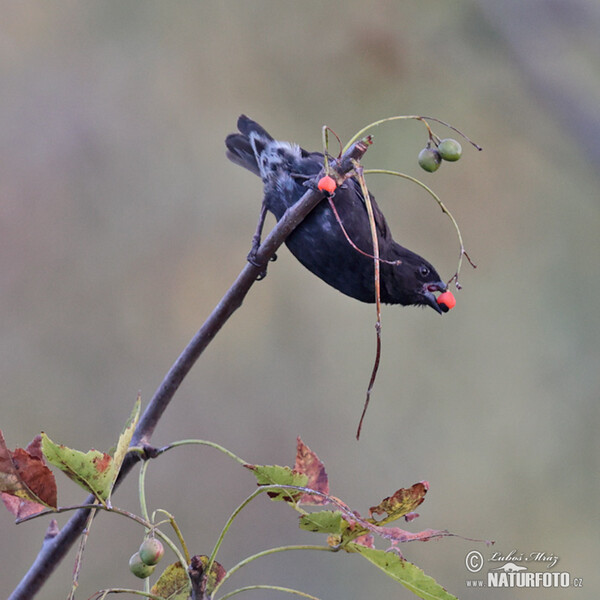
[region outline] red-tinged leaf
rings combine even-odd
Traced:
[[[40,459],[44,460],[42,449],[41,445],[42,441],[41,435],[37,434],[33,439],[27,446],[25,450],[32,456]]]
[[[7,509],[14,515],[17,521],[21,520],[39,513],[47,509],[47,507],[34,501],[26,500],[10,494],[2,492],[1,494],[2,500]]]
[[[324,465],[315,453],[298,437],[297,440],[297,451],[294,471],[306,475],[308,479],[306,487],[324,494],[329,494],[329,485],[327,476]],[[300,498],[300,503],[316,505],[323,505],[329,503],[328,499],[318,495],[312,494],[305,494]]]
[[[42,447],[44,455],[49,462],[60,469],[70,478],[86,490],[93,493],[101,502],[105,503],[111,492],[113,480],[112,458],[108,454],[93,449],[85,453],[70,448],[64,445],[54,443],[46,434],[42,433]]]
[[[54,476],[50,470],[45,464],[43,458],[31,455],[25,450],[17,448],[13,454],[13,461],[23,481],[29,490],[33,491],[37,499],[41,499],[45,505],[56,507],[57,501],[57,488]]]
[[[364,546],[368,548],[374,548],[374,539],[373,535],[369,534],[365,534],[360,536],[353,540],[353,544],[358,544]]]
[[[211,598],[216,587],[225,578],[226,571],[219,562],[214,561],[208,573],[206,571],[209,561],[209,557],[205,555],[195,555],[190,559],[189,574],[198,597],[207,598]]]
[[[407,489],[403,488],[399,489],[391,496],[384,499],[380,504],[369,509],[369,513],[371,517],[370,522],[379,525],[391,522],[412,512],[422,503],[429,486],[427,482],[419,482]],[[372,517],[379,514],[387,514],[387,516],[379,520]]]
[[[53,475],[39,455],[39,448],[35,439],[30,445],[32,453],[18,447],[13,453],[7,447],[1,431],[0,432],[0,490],[4,502],[8,509],[19,519],[40,512],[46,508],[57,508],[57,490],[55,480]]]

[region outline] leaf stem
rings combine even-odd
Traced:
[[[395,116],[389,117],[373,122],[360,130],[350,139],[342,151],[346,152],[349,147],[357,140],[363,137],[368,130],[387,122],[398,120],[417,120],[422,122],[428,130],[430,139],[433,139],[434,135],[427,121],[427,120],[436,122],[454,131],[462,137],[479,151],[481,151],[482,147],[475,143],[467,136],[455,127],[437,118],[417,115],[399,115]]]
[[[163,509],[157,509],[153,515],[158,512],[164,514],[168,517],[170,525],[175,532],[177,536],[184,553],[184,557],[183,557],[178,553],[176,553],[182,565],[185,568],[190,563],[191,559],[189,552],[181,531],[174,517],[169,513]],[[181,561],[182,558],[184,558],[185,562]]]
[[[226,534],[237,516],[246,505],[259,495],[268,489],[281,488],[281,486],[272,485],[274,486],[261,486],[258,488],[239,505],[230,516],[226,522],[212,551],[207,565],[205,569],[205,573],[209,573],[215,560],[218,551]]]
[[[333,552],[331,546],[311,545],[287,545],[268,549],[247,557],[229,569],[224,577],[213,590],[213,597],[224,583],[237,571],[251,562],[259,558],[281,552],[295,550],[313,550]]]
[[[147,460],[142,463],[139,474],[139,488],[140,510],[142,516],[146,521],[150,521],[148,512],[147,507],[145,489],[145,478],[146,472],[149,462]]]
[[[95,504],[91,506],[85,505],[77,505],[66,507],[59,507],[53,510],[44,511],[19,520],[19,523],[33,519],[44,515],[53,514],[77,510],[83,508],[95,510],[101,510],[117,514],[128,518],[143,526],[147,530],[153,530],[157,536],[163,540],[175,554],[186,572],[188,563],[175,544],[168,536],[158,529],[156,529],[150,521],[123,509],[120,509],[114,506],[108,507],[101,504]],[[174,528],[177,534],[179,530],[175,524]],[[179,531],[178,536],[181,536]],[[182,545],[185,549],[185,544]]]
[[[270,590],[278,591],[286,593],[293,594],[312,600],[320,600],[319,598],[304,592],[295,589],[272,585],[255,585],[247,586],[234,590],[223,596],[220,600],[226,600],[231,597],[240,593],[247,591],[259,589]]]
[[[218,450],[239,463],[239,464],[244,465],[248,464],[248,463],[224,447],[214,442],[200,439],[184,439],[173,442],[157,450],[159,454],[161,454],[171,449],[187,445],[204,445]]]
[[[140,596],[154,600],[165,600],[161,596],[157,596],[148,592],[145,592],[140,590],[123,588],[111,588],[109,589],[104,589],[98,591],[89,598],[89,600],[95,598],[98,600],[102,600],[107,597],[108,594],[117,594],[126,593]]]

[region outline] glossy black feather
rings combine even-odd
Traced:
[[[262,127],[242,114],[238,121],[239,132],[226,137],[227,158],[261,177],[264,185],[264,206],[279,220],[289,207],[293,206],[307,191],[305,183],[321,171],[323,164],[323,154],[310,153],[293,144],[274,140]],[[294,256],[310,271],[341,292],[363,302],[375,302],[373,259],[362,255],[349,244],[326,198],[308,216],[286,240],[286,244]],[[380,262],[380,279],[381,301],[385,303],[407,305],[428,305],[441,313],[433,292],[446,290],[446,286],[433,266],[423,258],[394,241],[384,216],[371,195],[378,237],[380,257],[388,261],[403,261],[398,266]],[[354,244],[368,254],[373,254],[371,232],[367,211],[358,181],[352,178],[336,191],[333,200],[343,225]]]

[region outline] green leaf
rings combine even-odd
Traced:
[[[42,432],[42,451],[47,460],[58,468],[87,491],[92,492],[104,505],[108,501],[129,446],[131,439],[139,418],[141,403],[141,399],[138,395],[134,408],[120,436],[113,457],[106,453],[92,449],[86,453],[53,442],[46,434]]]
[[[275,465],[268,466],[254,465],[246,465],[246,467],[252,470],[257,480],[258,485],[285,485],[301,487],[305,487],[308,481],[307,475],[296,472],[289,467],[283,467]],[[299,490],[284,489],[280,491],[272,490],[267,493],[272,500],[277,501],[297,502],[303,496],[304,492]]]
[[[345,549],[357,552],[383,571],[393,579],[399,582],[419,597],[425,600],[458,600],[455,596],[448,592],[433,579],[413,564],[400,558],[396,553],[366,547],[359,544],[351,543]]]
[[[347,521],[343,517],[341,511],[331,511],[325,510],[301,516],[299,525],[301,529],[314,532],[341,535],[348,525]]]
[[[105,503],[110,494],[113,479],[112,467],[113,459],[108,454],[93,449],[86,453],[71,449],[65,446],[54,443],[46,434],[42,432],[42,449],[46,459],[61,470],[70,478],[86,490],[93,493],[101,502]]]
[[[191,592],[191,588],[188,576],[185,569],[182,567],[181,563],[177,562],[168,566],[151,589],[151,594],[170,600],[187,600]]]
[[[141,405],[141,396],[138,394],[133,410],[119,437],[116,448],[113,455],[112,470],[112,478],[111,490],[120,471],[124,459],[126,455],[135,429],[139,420]]]

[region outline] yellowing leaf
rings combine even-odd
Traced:
[[[121,468],[124,459],[127,453],[133,434],[139,420],[141,405],[141,396],[138,394],[133,410],[123,430],[120,435],[113,457],[112,470],[112,477],[113,479],[111,489],[115,482]]]
[[[42,450],[47,460],[61,470],[70,478],[86,490],[92,493],[103,503],[107,503],[128,449],[131,439],[139,418],[141,403],[140,395],[138,395],[134,408],[120,436],[113,457],[106,453],[92,449],[86,453],[53,442],[46,434],[42,432]]]
[[[168,600],[187,600],[191,592],[190,582],[185,569],[182,566],[180,562],[169,565],[161,575],[150,591],[154,595],[159,596]]]
[[[380,550],[353,543],[349,543],[346,549],[360,554],[384,572],[393,579],[399,582],[419,597],[425,600],[458,600],[455,596],[448,592],[433,579],[413,564],[400,558],[397,553]]]
[[[61,470],[70,478],[86,490],[93,493],[99,500],[105,503],[110,494],[113,477],[112,464],[113,460],[108,454],[93,449],[85,453],[54,443],[46,434],[42,432],[42,449],[47,460]]]
[[[373,518],[369,519],[370,522],[380,525],[391,522],[400,518],[415,510],[424,500],[424,497],[429,487],[427,482],[419,482],[407,489],[403,488],[399,489],[391,496],[386,498],[378,505],[369,509],[370,516],[387,513],[387,516],[379,521]]]

